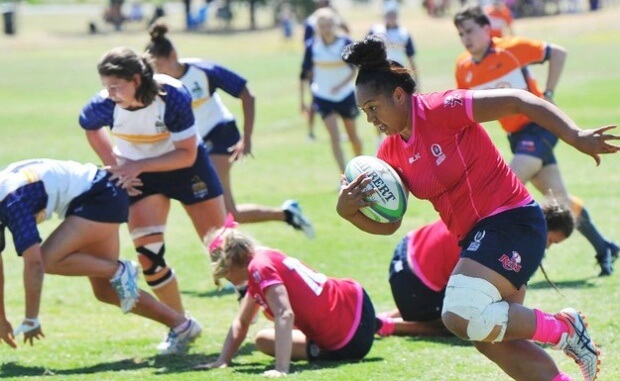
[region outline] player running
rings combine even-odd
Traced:
[[[415,94],[416,85],[411,73],[396,62],[387,60],[385,42],[379,38],[370,36],[347,47],[343,54],[344,60],[360,67],[356,82],[357,99],[369,122],[387,135],[377,155],[399,172],[408,190],[417,198],[429,200],[449,230],[461,243],[461,256],[448,282],[442,313],[442,321],[449,330],[460,338],[472,341],[477,349],[497,364],[511,377],[522,380],[562,380],[562,375],[551,357],[531,340],[554,345],[576,360],[586,380],[591,381],[598,375],[599,352],[590,337],[583,319],[576,310],[569,308],[555,315],[528,308],[523,305],[527,282],[541,262],[547,241],[546,226],[542,210],[505,162],[480,123],[496,120],[509,115],[524,114],[599,162],[601,153],[616,153],[620,148],[607,142],[620,138],[608,132],[613,126],[583,131],[554,105],[526,91],[515,89],[489,90],[450,90],[438,93]],[[361,230],[373,234],[393,235],[403,220],[388,224],[372,221],[358,210],[371,204],[364,200],[375,191],[365,189],[372,179],[363,174],[348,184],[343,183],[337,202],[337,213]]]
[[[552,102],[553,92],[557,85],[567,53],[563,47],[547,42],[514,37],[506,39],[491,38],[491,27],[490,20],[479,6],[466,7],[455,15],[454,22],[462,42],[467,50],[458,58],[455,72],[458,89],[482,89],[509,88],[522,89]],[[508,134],[511,150],[514,155],[509,165],[523,183],[532,182],[536,189],[546,196],[550,195],[571,207],[576,217],[578,231],[584,235],[595,250],[595,257],[601,268],[599,276],[611,275],[613,271],[612,263],[618,256],[619,249],[616,244],[604,238],[597,229],[582,201],[578,198],[570,195],[565,187],[553,149],[558,141],[558,136],[544,128],[525,115],[509,115],[498,120]],[[549,69],[545,91],[541,92],[528,66],[549,61]]]
[[[215,167],[223,187],[225,204],[228,212],[232,213],[236,221],[244,223],[271,221],[282,221],[303,232],[310,238],[314,238],[314,229],[309,219],[304,215],[297,201],[287,200],[278,208],[252,204],[236,205],[232,191],[230,171],[234,162],[252,154],[252,138],[255,116],[255,98],[247,85],[247,81],[236,73],[220,65],[197,60],[180,61],[177,52],[166,35],[168,28],[164,22],[159,21],[150,27],[151,41],[145,49],[154,59],[158,71],[180,80],[190,91],[192,98],[192,107],[196,120],[196,126],[206,146],[209,157]],[[243,113],[243,136],[240,135],[234,116],[223,103],[217,91],[218,88],[241,101]]]
[[[221,185],[195,127],[190,95],[181,82],[167,75],[159,74],[154,75],[153,65],[148,56],[139,56],[131,49],[120,47],[106,52],[98,62],[97,69],[104,89],[95,95],[82,110],[79,120],[93,149],[113,174],[113,178],[129,191],[130,201],[128,226],[147,283],[160,300],[181,314],[185,313],[175,272],[166,262],[164,236],[171,199],[178,200],[190,217],[200,240],[210,231],[222,226],[226,215]],[[169,337],[161,343],[160,350],[174,344],[175,336],[171,330]],[[114,146],[105,128],[109,127],[114,139]]]
[[[337,33],[338,17],[330,8],[324,7],[315,12],[317,23],[317,34],[307,42],[302,65],[302,78],[300,87],[301,105],[302,110],[306,110],[313,106],[321,116],[330,136],[332,153],[342,174],[345,168],[345,159],[340,143],[340,134],[338,124],[338,117],[342,118],[347,135],[352,147],[354,157],[362,154],[362,143],[356,131],[355,118],[360,114],[356,104],[353,83],[352,81],[355,75],[355,69],[341,60],[340,55],[344,47],[351,42],[349,38]],[[309,83],[313,99],[312,106],[308,106],[305,99],[306,87]]]

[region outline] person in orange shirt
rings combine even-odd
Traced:
[[[491,37],[495,37],[514,36],[514,32],[512,27],[513,21],[513,17],[512,12],[506,4],[504,0],[494,0],[493,2],[485,6],[484,10],[490,20],[491,30]]]
[[[480,6],[465,7],[454,16],[454,22],[466,51],[458,57],[455,72],[457,87],[464,89],[482,89],[513,88],[524,89],[551,102],[562,71],[567,53],[563,47],[552,43],[515,37],[507,39],[491,37],[491,22]],[[522,115],[515,115],[498,120],[507,133],[511,148],[514,155],[509,165],[521,181],[525,183],[529,181],[543,194],[552,195],[571,207],[577,220],[577,228],[588,240],[595,249],[597,262],[601,268],[600,276],[612,275],[613,269],[613,261],[617,260],[619,249],[616,244],[604,238],[594,224],[581,200],[569,194],[564,184],[553,149],[559,138]],[[528,66],[532,64],[538,64],[549,61],[545,92],[541,91]]]

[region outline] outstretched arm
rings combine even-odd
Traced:
[[[607,131],[617,126],[611,125],[591,130],[581,130],[576,123],[555,105],[524,90],[513,89],[475,90],[473,98],[473,115],[475,121],[481,123],[496,120],[503,117],[519,114],[525,115],[533,121],[551,132],[558,137],[578,150],[593,157],[597,164],[600,164],[600,154],[617,152],[620,147],[610,144],[609,140],[620,140],[619,136],[607,133]]]

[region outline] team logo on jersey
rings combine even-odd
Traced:
[[[259,272],[256,269],[252,274],[253,279],[255,283],[260,284],[260,283],[262,279]]]
[[[416,161],[421,158],[421,154],[419,153],[415,153],[414,155],[408,158],[409,165],[415,162]]]
[[[440,165],[446,158],[446,155],[444,154],[440,145],[435,143],[431,145],[431,150],[432,154],[436,157],[436,165]]]
[[[510,258],[505,254],[502,255],[499,260],[504,268],[505,269],[509,271],[513,271],[517,273],[520,272],[522,266],[521,263],[521,257],[519,253],[515,251],[512,251],[512,257]]]
[[[444,107],[449,108],[453,108],[457,106],[462,106],[463,104],[462,94],[458,93],[457,94],[453,94],[448,96],[444,99]]]
[[[208,188],[206,184],[200,177],[196,175],[192,179],[192,184],[191,186],[194,197],[201,199],[207,196],[208,194]]]
[[[203,97],[204,95],[204,91],[200,86],[198,82],[194,82],[191,91],[193,100],[194,99],[199,99]]]
[[[467,251],[477,251],[479,248],[481,244],[482,239],[484,238],[486,234],[486,230],[482,230],[477,232],[476,233],[472,242],[471,241],[468,247],[467,246]]]
[[[157,133],[164,133],[168,131],[168,130],[164,122],[160,119],[158,119],[155,123],[155,128]]]

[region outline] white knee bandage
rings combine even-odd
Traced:
[[[483,279],[458,274],[450,277],[446,290],[442,313],[450,312],[455,314],[468,321],[467,330],[467,334],[470,340],[475,341],[481,341],[488,337],[495,327],[498,326],[501,328],[499,334],[491,341],[498,342],[502,341],[507,327],[509,305],[506,301],[501,301],[501,295],[495,286],[489,282]]]
[[[164,225],[160,225],[158,226],[153,226],[137,227],[130,231],[131,238],[134,240],[151,235],[160,234],[164,234],[166,226]]]

